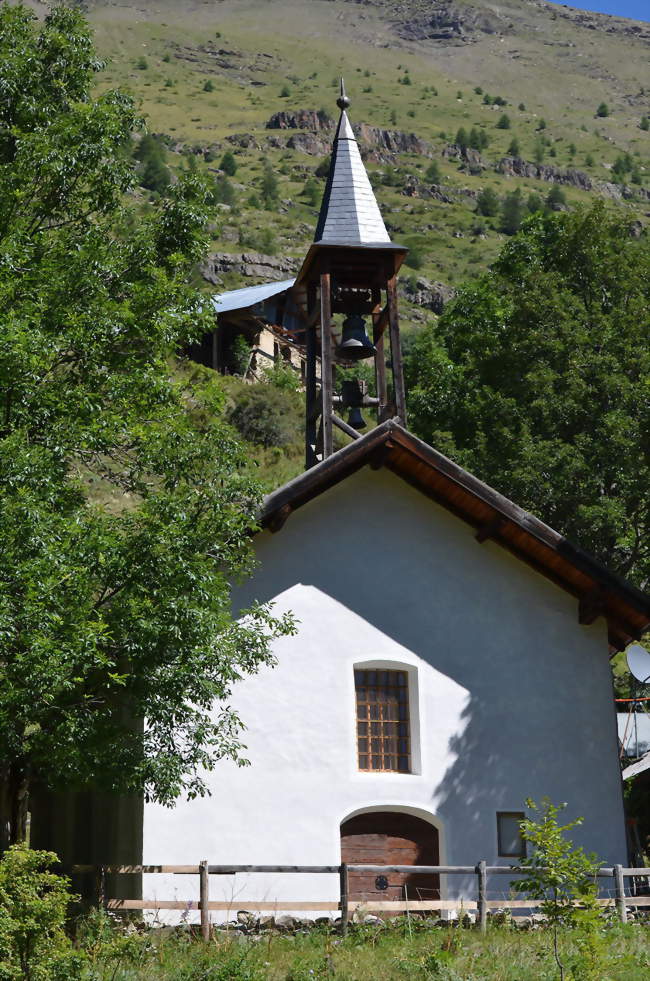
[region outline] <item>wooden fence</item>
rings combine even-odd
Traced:
[[[437,911],[461,908],[477,912],[477,921],[482,931],[486,929],[488,911],[492,909],[530,909],[539,907],[540,901],[528,899],[487,900],[488,876],[524,876],[529,870],[516,866],[490,866],[483,860],[472,866],[395,866],[348,864],[328,866],[250,865],[210,865],[207,860],[195,865],[109,865],[101,866],[77,865],[72,868],[73,873],[95,873],[98,903],[110,910],[196,910],[200,912],[201,932],[204,939],[210,938],[210,911],[230,911],[234,908],[258,911],[305,911],[340,912],[341,932],[346,935],[350,916],[356,912],[410,912]],[[209,875],[235,875],[244,873],[313,874],[337,874],[339,878],[339,901],[263,901],[238,899],[230,902],[209,900]],[[349,899],[348,875],[350,871],[383,874],[400,873],[446,875],[476,876],[476,899],[375,901],[357,902]],[[199,879],[199,900],[110,899],[106,897],[106,877],[110,874],[154,874],[197,875]],[[650,883],[650,868],[630,868],[617,865],[598,869],[597,878],[611,882],[613,896],[597,900],[600,905],[615,904],[621,922],[627,922],[627,906],[650,907],[650,896],[626,895],[624,880],[644,878]]]

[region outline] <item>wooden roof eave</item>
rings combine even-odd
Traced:
[[[580,623],[589,624],[601,615],[607,619],[610,643],[617,651],[642,634],[650,624],[650,597],[613,574],[589,555],[574,546],[555,531],[404,429],[391,419],[267,497],[261,520],[262,525],[274,531],[280,528],[291,512],[363,466],[385,466],[395,474],[475,528],[478,542],[491,539],[576,598]]]

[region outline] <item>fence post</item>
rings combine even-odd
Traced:
[[[622,923],[627,923],[627,911],[625,899],[623,873],[621,864],[617,864],[613,868],[614,883],[616,899],[616,903],[620,919]]]
[[[478,883],[478,897],[477,910],[479,927],[481,932],[485,933],[487,929],[487,864],[485,860],[481,860],[476,866],[476,871]]]
[[[208,861],[204,860],[199,863],[200,889],[200,912],[201,932],[202,938],[205,942],[210,940],[210,923],[209,900],[209,884]]]
[[[341,919],[341,933],[343,937],[347,936],[348,929],[349,907],[349,894],[348,871],[346,863],[342,863],[339,870],[340,878],[340,897]]]

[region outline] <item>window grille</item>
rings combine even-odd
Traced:
[[[392,771],[406,773],[411,772],[408,675],[407,671],[367,670],[355,669],[355,680],[357,715],[358,768],[363,771]]]

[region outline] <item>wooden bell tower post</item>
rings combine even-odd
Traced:
[[[315,237],[295,284],[294,291],[306,318],[305,335],[306,359],[306,469],[333,454],[333,425],[354,437],[360,435],[334,412],[345,400],[334,392],[334,363],[349,364],[368,357],[374,357],[377,399],[364,398],[355,404],[376,409],[378,422],[394,416],[406,424],[405,398],[396,285],[398,272],[408,250],[390,240],[360,155],[358,145],[346,113],[350,103],[341,80],[341,93],[337,102],[341,113],[334,141],[329,173]],[[345,314],[346,318],[342,337],[335,337],[332,319],[335,314]],[[393,384],[389,392],[387,372],[388,346]],[[318,375],[320,361],[320,390]]]

